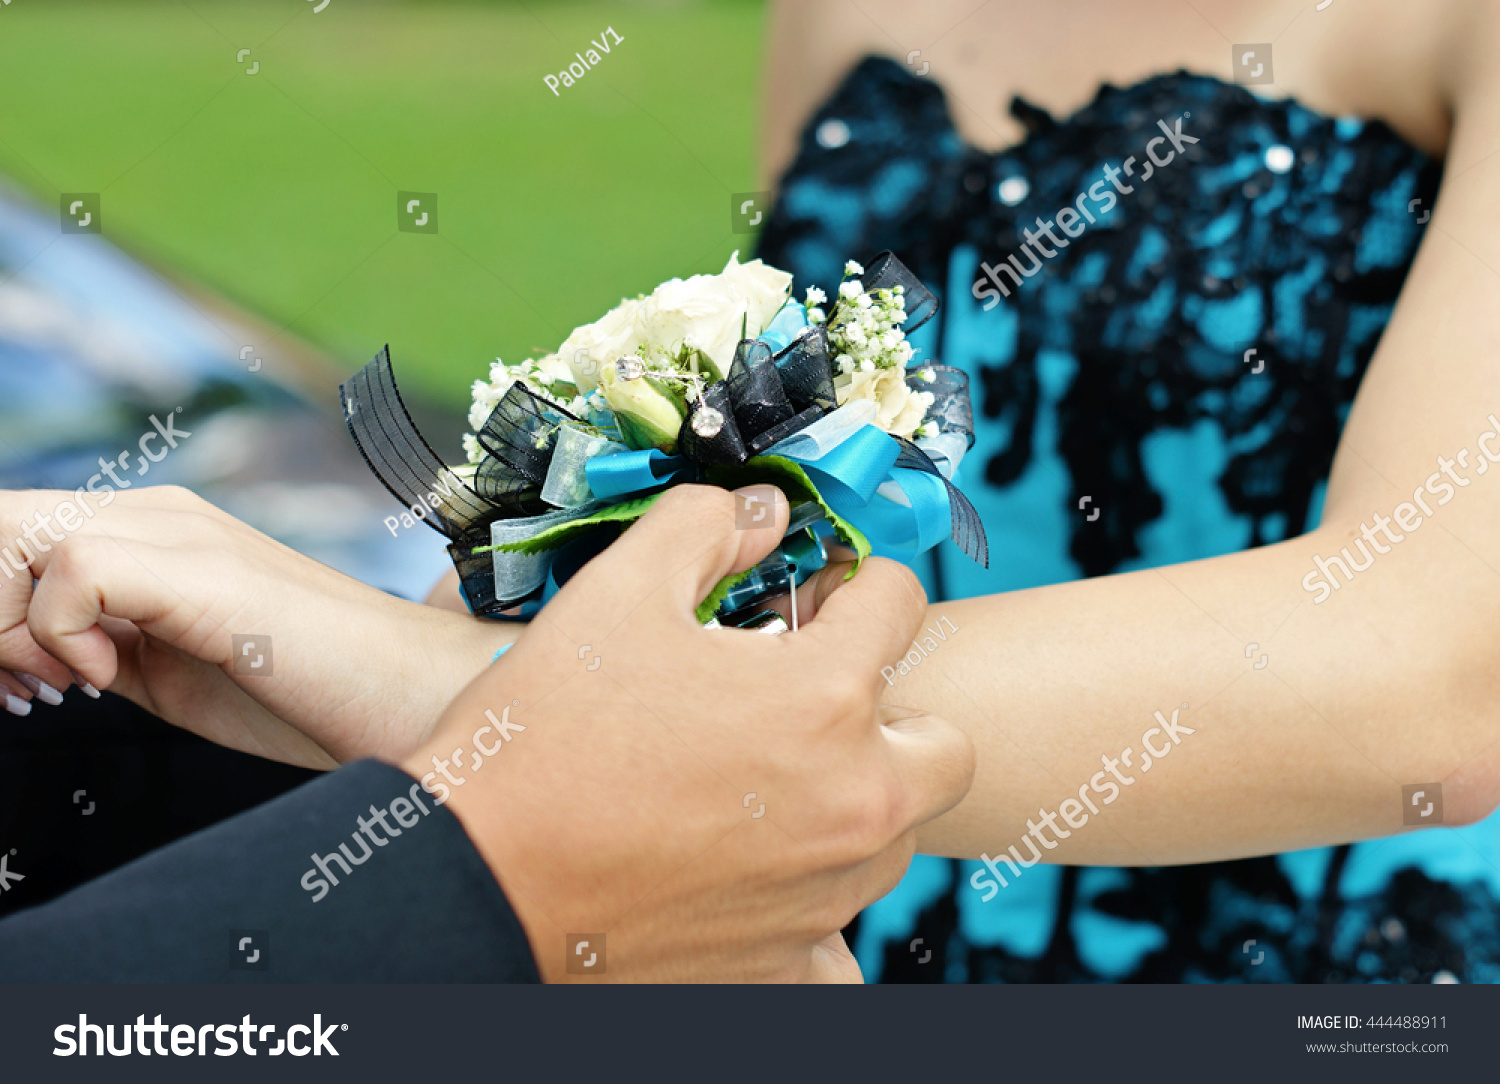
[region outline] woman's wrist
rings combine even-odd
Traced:
[[[382,708],[378,718],[371,718],[363,732],[347,735],[328,751],[341,762],[366,757],[375,757],[398,764],[431,735],[440,716],[454,697],[489,668],[497,654],[519,638],[523,626],[485,620],[443,609],[392,599],[390,609],[366,623],[369,668],[360,667],[379,674],[376,684],[386,691],[371,704]]]

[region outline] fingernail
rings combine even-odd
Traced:
[[[91,698],[96,699],[100,699],[101,695],[99,691],[76,672],[71,672],[76,686],[84,693]]]
[[[5,702],[5,710],[11,714],[21,717],[29,716],[32,704],[7,692]]]
[[[14,676],[41,701],[52,706],[62,705],[63,701],[63,694],[53,687],[32,675],[24,673],[16,673]]]

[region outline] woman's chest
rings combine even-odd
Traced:
[[[894,0],[866,4],[870,17],[905,41],[929,41],[909,62],[941,84],[954,102],[955,124],[971,144],[993,150],[1015,143],[1025,133],[1002,107],[1017,93],[1056,116],[1067,116],[1091,100],[1101,81],[1127,87],[1161,72],[1184,69],[1241,83],[1269,98],[1293,97],[1320,113],[1385,119],[1402,137],[1432,155],[1441,156],[1448,138],[1449,119],[1436,71],[1443,44],[1463,17],[1462,8],[1445,1],[1415,6],[1390,0],[1336,0],[1320,11],[1304,0],[1249,4],[1225,0],[1130,0],[1077,0],[1064,4],[1001,0],[974,11],[972,5],[910,5]],[[890,51],[889,37],[873,47]]]

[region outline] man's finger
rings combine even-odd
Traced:
[[[827,592],[814,622],[803,627],[804,631],[829,642],[837,650],[844,665],[861,667],[873,681],[880,680],[880,669],[907,653],[927,614],[927,596],[913,573],[901,564],[881,558],[868,558],[853,577],[838,587],[824,583]]]
[[[724,576],[749,568],[769,554],[784,536],[789,510],[785,496],[772,485],[756,485],[731,493],[717,487],[685,485],[666,490],[647,513],[610,546],[611,561],[587,564],[558,597],[594,609],[603,604],[624,605],[626,613],[650,601],[683,616],[689,616]]]

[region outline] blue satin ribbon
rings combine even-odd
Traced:
[[[759,341],[766,343],[774,355],[787,347],[799,331],[808,326],[804,307],[799,302],[788,300],[775,315],[770,323],[758,337]]]
[[[797,433],[773,446],[765,454],[785,457],[802,467],[831,508],[865,535],[877,556],[906,559],[931,548],[950,536],[951,514],[948,493],[942,479],[918,470],[893,467],[900,450],[895,440],[873,424],[864,425],[829,450]],[[908,507],[877,493],[880,485],[893,481],[911,502]]]
[[[690,463],[685,457],[665,454],[657,448],[591,457],[585,464],[585,475],[590,489],[595,499],[610,499],[621,497],[663,484],[688,467]]]

